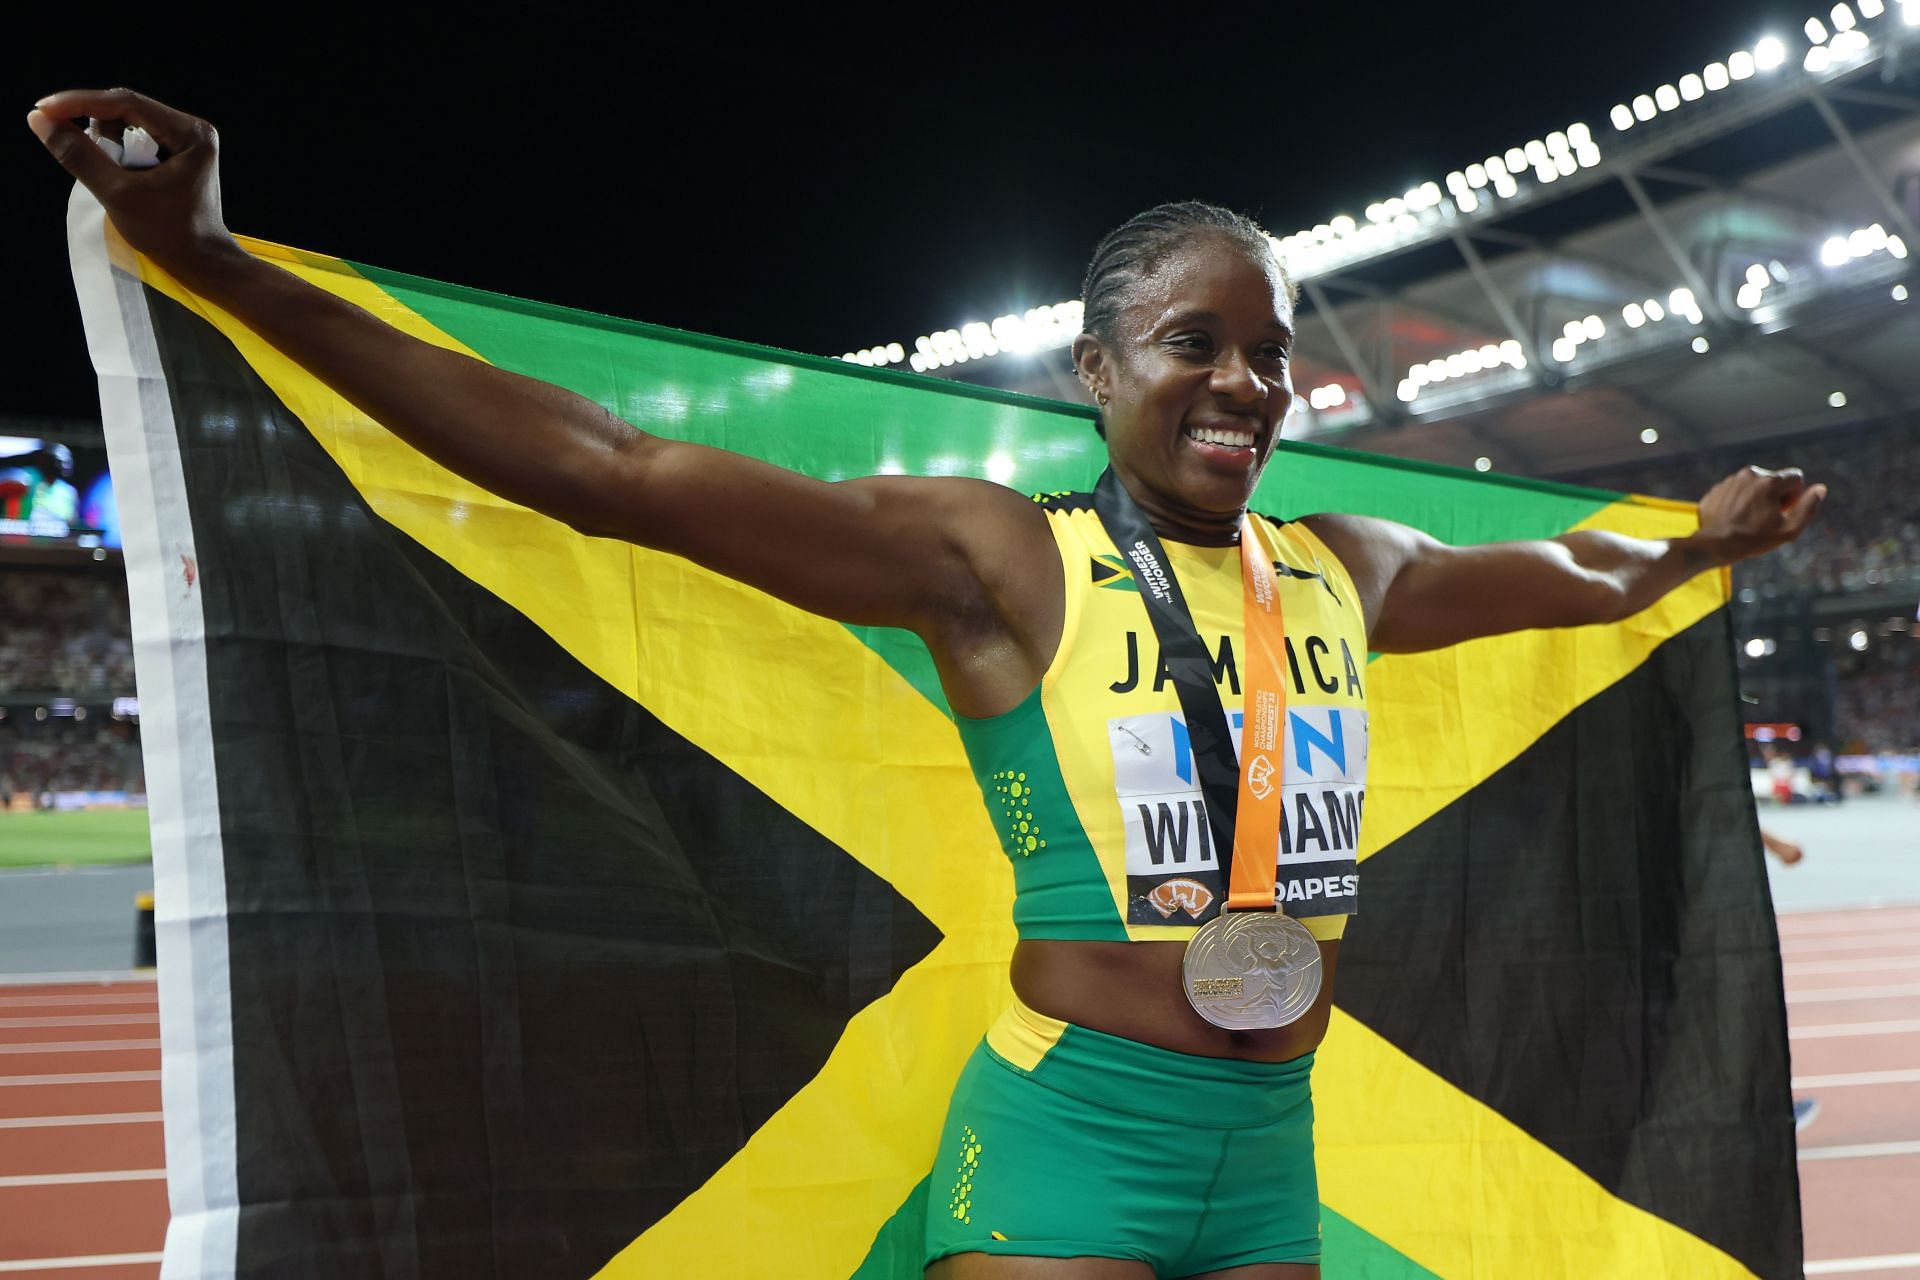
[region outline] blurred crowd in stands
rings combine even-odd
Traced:
[[[1920,641],[1907,634],[1871,646],[1866,652],[1842,654],[1836,658],[1834,722],[1844,750],[1870,752],[1920,752]]]
[[[5,626],[0,628],[0,689],[53,692],[73,696],[96,693],[131,694],[134,690],[134,671],[125,580],[107,575],[9,568],[0,570],[0,602],[4,603]]]
[[[1920,580],[1920,426],[1899,424],[1842,429],[1786,445],[1743,446],[1659,461],[1582,478],[1597,487],[1696,501],[1713,483],[1747,462],[1770,467],[1799,466],[1812,479],[1828,483],[1831,492],[1817,522],[1798,542],[1770,556],[1742,564],[1736,572],[1737,586],[1770,597],[1796,590],[1832,594]]]
[[[0,567],[0,692],[6,712],[0,719],[0,803],[36,804],[51,793],[78,791],[144,791],[136,722],[112,716],[113,699],[136,693],[125,580],[115,574],[18,567]]]

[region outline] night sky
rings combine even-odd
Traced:
[[[771,23],[725,5],[694,6],[671,26],[638,18],[639,5],[530,3],[512,19],[343,18],[338,7],[306,20],[291,6],[259,6],[261,31],[175,21],[159,10],[65,10],[59,27],[9,30],[24,114],[34,97],[64,86],[124,83],[212,119],[222,130],[226,217],[237,231],[430,277],[825,355],[1074,296],[1091,246],[1110,227],[1159,200],[1199,197],[1242,208],[1282,235],[1582,119],[1606,142],[1608,107],[1773,33],[1794,38],[1813,5],[1624,0],[1607,5],[1203,6],[997,14],[982,7],[938,6],[949,26],[915,26],[897,5],[793,12]],[[66,266],[62,222],[67,180],[18,122],[1,158],[15,310],[33,331],[11,343],[0,412],[97,418],[97,401]]]

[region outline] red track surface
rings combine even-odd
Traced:
[[[0,987],[0,1276],[58,1280],[151,1280],[156,1277],[167,1215],[161,1142],[158,1031],[154,984],[139,982]],[[1796,1096],[1817,1098],[1819,1114],[1799,1140],[1808,1276],[1855,1275],[1874,1280],[1920,1280],[1920,907],[1786,914],[1780,918]],[[28,1259],[61,1265],[20,1266]]]

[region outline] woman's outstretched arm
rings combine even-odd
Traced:
[[[100,199],[119,234],[194,292],[221,307],[372,418],[438,462],[482,487],[582,530],[679,554],[817,613],[850,622],[908,627],[930,637],[1007,614],[1006,594],[1022,595],[1025,582],[996,580],[1000,566],[1053,558],[1043,519],[1025,498],[984,481],[882,477],[831,484],[732,453],[651,436],[576,394],[420,341],[242,249],[223,223],[216,132],[210,123],[125,89],[60,92],[41,100],[27,122],[63,167]],[[148,170],[124,170],[81,131],[86,118],[146,129],[163,149],[161,163]]]

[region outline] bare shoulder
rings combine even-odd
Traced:
[[[1400,569],[1425,541],[1430,541],[1426,534],[1384,518],[1342,513],[1318,513],[1302,517],[1299,522],[1320,538],[1341,561],[1359,592],[1370,631],[1381,614],[1388,591]]]

